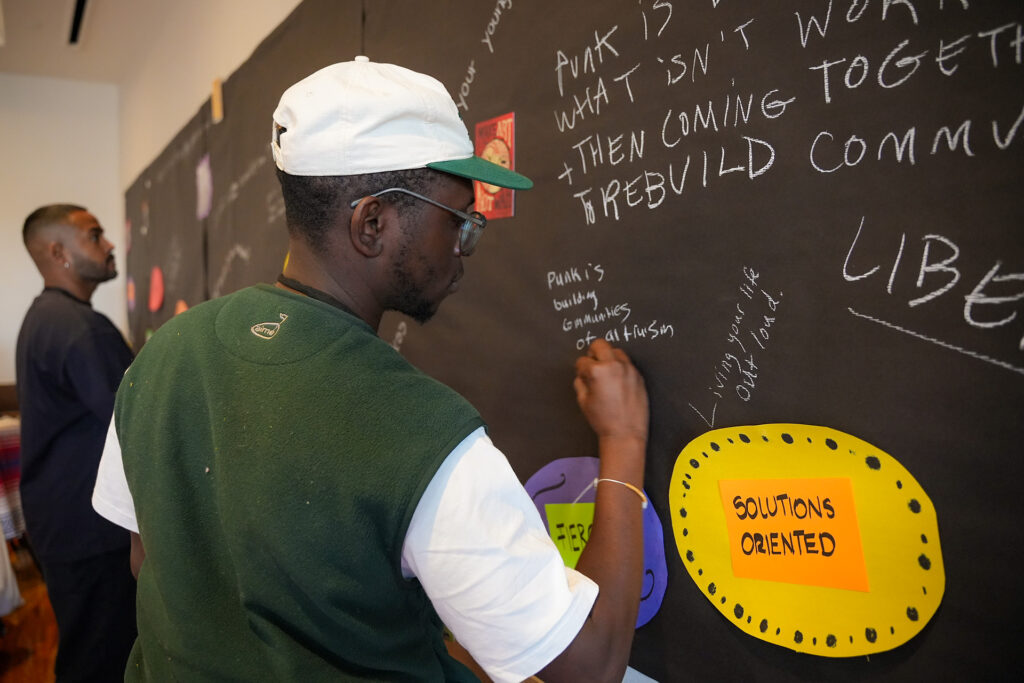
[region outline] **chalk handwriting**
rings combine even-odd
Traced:
[[[546,287],[551,296],[552,308],[562,314],[560,325],[561,332],[574,336],[574,347],[578,350],[583,350],[594,340],[602,338],[614,343],[649,341],[674,337],[675,329],[671,323],[654,318],[639,320],[633,318],[633,307],[629,301],[617,300],[605,301],[600,290],[605,283],[606,271],[603,264],[589,262],[584,265],[573,265],[546,273]]]
[[[816,81],[822,102],[829,105],[851,100],[856,93],[873,88],[877,93],[903,90],[930,71],[944,78],[963,77],[968,62],[972,68],[1003,69],[1024,65],[1024,24],[1016,20],[942,35],[924,32],[929,12],[969,12],[969,0],[879,0],[830,0],[816,9],[792,12],[797,41],[808,52],[806,84],[779,82],[759,91],[737,86],[737,60],[752,59],[766,25],[751,16],[706,28],[683,44],[673,41],[671,29],[681,19],[676,3],[657,0],[637,0],[637,21],[584,27],[582,44],[552,49],[553,83],[559,103],[553,114],[556,132],[568,140],[556,175],[568,190],[568,198],[577,206],[584,226],[623,220],[630,210],[652,210],[671,205],[688,190],[699,191],[722,182],[755,181],[770,172],[784,150],[775,139],[770,123],[801,107],[795,93]],[[817,173],[836,173],[871,161],[915,166],[925,159],[953,154],[968,157],[1018,148],[1024,128],[1024,101],[1011,107],[923,127],[911,120],[869,136],[858,130],[812,129],[807,138],[806,158]],[[715,97],[696,99],[672,97],[661,110],[661,121],[641,120],[626,129],[602,130],[599,119],[607,112],[628,107],[645,98],[664,96],[654,84],[673,91],[713,77],[730,86]],[[903,33],[870,50],[845,47],[845,53],[810,56],[815,46],[829,45],[841,26],[874,22]],[[651,164],[652,145],[680,153]],[[639,31],[643,52],[633,52],[632,34]],[[752,129],[748,135],[734,135],[746,126]]]
[[[168,173],[178,171],[183,160],[194,153],[196,146],[203,141],[206,131],[203,126],[195,130],[175,146],[171,147],[171,152],[164,158],[158,160],[159,165],[153,172],[158,185],[163,183]]]
[[[656,209],[670,196],[682,195],[687,186],[689,170],[693,161],[700,178],[693,178],[690,184],[699,183],[699,188],[706,188],[720,178],[734,174],[752,180],[764,174],[773,166],[776,157],[775,148],[770,142],[748,136],[740,136],[738,141],[727,147],[723,146],[710,150],[701,150],[699,155],[686,154],[679,165],[670,163],[665,167],[643,170],[633,177],[612,179],[595,191],[593,187],[584,188],[572,195],[579,201],[584,214],[584,222],[588,225],[594,224],[599,216],[619,221],[624,211],[638,207]],[[571,180],[571,168],[563,172],[566,180]]]
[[[549,271],[547,274],[547,286],[549,290],[571,284],[589,281],[593,278],[597,282],[603,281],[604,275],[604,270],[601,264],[586,263],[586,266],[572,266],[563,270],[557,271]]]
[[[212,221],[214,225],[219,224],[221,216],[226,209],[238,200],[241,192],[267,163],[267,154],[262,154],[250,160],[246,168],[241,175],[230,183],[225,193],[218,201],[212,215]]]
[[[876,142],[867,140],[856,133],[852,133],[843,140],[838,139],[831,131],[825,130],[817,133],[810,145],[808,157],[811,166],[820,173],[833,173],[842,169],[855,167],[865,161],[893,159],[898,163],[916,164],[921,156],[918,150],[918,127],[911,126],[902,131],[889,131]],[[975,157],[979,137],[973,134],[974,128],[971,118],[938,127],[930,137],[929,157],[950,153],[962,154],[967,157]],[[1020,138],[1021,125],[1024,120],[1024,105],[1012,123],[1006,128],[1002,128],[998,119],[991,119],[991,139],[994,151],[1004,151]],[[987,146],[988,137],[983,133],[979,139]]]
[[[224,259],[218,276],[211,291],[211,297],[216,298],[223,294],[227,279],[237,259],[248,263],[251,257],[252,249],[240,244],[235,244],[228,252]]]
[[[571,57],[561,50],[556,50],[555,70],[559,96],[564,96],[564,78],[568,73],[574,80],[587,73],[596,74],[598,66],[603,65],[605,58],[618,57],[619,53],[609,40],[618,29],[617,25],[612,27],[601,35],[595,29],[593,48],[589,45],[584,48],[582,54],[575,54]]]
[[[980,353],[962,347],[903,327],[892,323],[857,311],[852,308],[848,308],[849,312],[856,317],[867,320],[918,339],[962,354],[1024,376],[1024,367],[1020,366]],[[1020,350],[1024,351],[1024,340]]]
[[[761,135],[737,135],[729,133],[757,122],[769,122],[785,115],[798,99],[780,87],[754,92],[736,88],[735,78],[720,96],[688,103],[675,102],[664,108],[660,127],[642,124],[616,131],[594,131],[594,122],[609,110],[631,105],[650,94],[633,86],[635,81],[649,83],[659,70],[667,89],[710,77],[719,54],[729,50],[747,52],[757,43],[757,23],[753,17],[708,32],[708,38],[685,47],[667,43],[639,62],[624,53],[626,23],[588,29],[588,42],[573,49],[557,49],[553,51],[554,83],[561,106],[553,111],[556,131],[570,138],[557,177],[568,187],[586,226],[603,220],[620,221],[630,209],[654,210],[690,189],[704,189],[724,178],[753,180],[769,172],[776,160],[776,144]],[[640,26],[645,40],[660,41],[673,18],[673,3],[640,0]],[[677,157],[654,164],[646,162],[651,144],[679,152]],[[720,144],[709,144],[710,135],[724,137]],[[698,148],[686,143],[691,138],[702,140]],[[615,177],[608,178],[606,170],[615,169]],[[600,180],[589,180],[593,175],[604,175]]]
[[[783,293],[768,290],[761,282],[761,273],[748,266],[743,266],[742,275],[733,309],[729,310],[729,322],[724,338],[724,351],[712,367],[712,380],[703,399],[698,400],[699,408],[692,401],[687,404],[700,417],[709,428],[714,428],[719,403],[734,397],[745,403],[751,400],[759,384],[760,363],[767,350],[776,325]]]
[[[656,32],[655,37],[660,37],[672,18],[672,3],[661,0],[656,0],[651,3],[652,14],[661,14],[662,21]],[[643,24],[643,31],[644,39],[648,40],[649,36],[648,27],[648,20],[646,10],[641,9],[641,16]]]
[[[272,225],[280,221],[283,221],[285,217],[285,206],[283,197],[279,189],[276,188],[267,192],[265,196],[265,204],[267,212],[267,221],[268,225]]]
[[[486,45],[490,53],[494,53],[493,37],[500,23],[502,16],[502,12],[512,8],[512,0],[497,0],[491,17],[484,32],[484,36],[481,41]]]
[[[920,239],[920,259],[917,263],[913,289],[909,295],[900,293],[894,286],[907,250],[907,232],[900,233],[899,244],[892,247],[895,253],[891,265],[885,264],[888,274],[884,288],[887,295],[906,297],[908,309],[949,300],[949,294],[961,283],[963,276],[960,264],[961,248],[954,240],[937,233],[925,234]],[[1005,327],[1017,319],[1019,309],[1024,308],[1020,302],[1024,301],[1024,272],[1011,271],[998,258],[962,299],[953,299],[958,307],[962,304],[962,319],[971,329],[994,330]],[[842,268],[842,278],[849,283],[866,283],[886,274],[881,264],[870,261],[866,264],[861,262],[858,246],[864,232],[866,218],[862,217],[848,249]],[[1020,339],[1018,350],[1024,350],[1024,339]]]
[[[719,24],[696,27],[680,40],[673,29],[688,18],[682,4],[658,0],[636,0],[634,17],[618,15],[617,23],[582,24],[580,42],[552,47],[550,90],[558,99],[552,113],[561,154],[552,170],[584,229],[647,230],[643,215],[650,211],[686,211],[681,205],[712,188],[742,191],[747,183],[776,183],[775,172],[802,163],[817,175],[841,177],[875,165],[908,171],[924,164],[980,163],[995,156],[1019,154],[1024,138],[1024,100],[1017,91],[976,101],[975,110],[932,108],[926,112],[907,109],[908,93],[939,81],[958,89],[990,72],[1004,79],[1024,64],[1024,23],[1017,21],[946,22],[954,28],[936,32],[928,23],[936,14],[968,16],[974,8],[968,0],[823,0],[809,9],[783,10],[789,23],[784,39],[806,57],[789,79],[751,81],[745,64],[760,74],[765,54],[757,52],[774,23],[733,12]],[[880,236],[863,222],[850,241],[841,273],[847,286],[896,298],[907,312],[954,309],[965,330],[1002,334],[1015,329],[1013,345],[1024,352],[1024,338],[1018,339],[1024,304],[1024,265],[994,254],[979,268],[969,269],[964,261],[980,248],[938,226]],[[747,266],[706,392],[695,394],[690,406],[710,428],[715,425],[717,408],[725,402],[741,405],[753,400],[764,383],[771,343],[778,329],[782,292],[761,280],[758,269]],[[634,342],[671,338],[673,326],[639,307],[628,295],[569,269],[548,274],[547,292],[561,329],[581,349],[595,338]],[[849,309],[852,315],[1020,372],[1017,366],[911,330],[908,326]],[[812,122],[794,146],[780,125],[791,119]],[[857,45],[847,39],[854,24],[861,35],[877,36],[873,23],[889,37]],[[888,238],[892,255],[868,258]],[[838,116],[809,117],[842,107],[855,107]],[[612,115],[616,126],[602,125]]]
[[[495,53],[494,37],[499,27],[504,12],[512,9],[512,0],[497,0],[483,32],[483,37],[481,41],[486,47],[490,55]],[[465,112],[469,110],[469,99],[473,83],[477,75],[476,60],[472,58],[467,66],[465,75],[457,91],[452,95],[457,107]]]
[[[802,47],[806,48],[811,40],[813,30],[817,35],[816,40],[826,38],[832,18],[833,0],[829,0],[823,18],[818,14],[809,14],[805,19],[799,11],[795,12],[798,37]],[[890,10],[896,8],[904,11],[893,13],[893,17],[899,16],[896,20],[903,20],[901,25],[907,25],[906,20],[912,26],[919,26],[919,16],[913,0],[883,0],[874,6],[880,10],[880,20],[884,22],[890,19]],[[850,25],[868,17],[867,11],[872,4],[869,0],[850,0],[844,19]],[[961,8],[965,10],[969,9],[969,0],[960,0]],[[938,0],[939,10],[944,9],[944,0]]]
[[[458,90],[457,95],[456,105],[463,110],[468,111],[469,107],[467,100],[471,91],[471,87],[476,75],[475,60],[471,60],[467,67],[466,74]]]

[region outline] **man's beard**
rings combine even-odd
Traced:
[[[398,289],[394,300],[390,308],[406,315],[420,323],[425,323],[431,319],[438,309],[438,304],[432,303],[422,296],[421,290],[417,287],[408,273],[403,267],[403,262],[395,265],[394,274]]]
[[[401,245],[397,260],[393,268],[393,275],[396,288],[393,300],[388,308],[404,314],[422,324],[430,320],[438,309],[440,302],[432,302],[423,297],[423,287],[416,283],[410,273],[410,263],[413,259],[409,249],[408,235],[406,241]],[[426,274],[428,283],[436,280],[436,271],[420,259]]]
[[[91,261],[82,261],[74,264],[75,271],[78,276],[83,279],[91,282],[100,283],[114,279],[117,275],[117,268],[110,268],[107,264],[112,262],[108,259],[101,265]]]

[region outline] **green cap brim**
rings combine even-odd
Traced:
[[[462,177],[501,187],[517,190],[527,190],[533,188],[533,182],[525,176],[476,156],[463,159],[428,163],[426,167]]]

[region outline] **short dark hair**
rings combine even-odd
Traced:
[[[349,204],[353,201],[391,187],[399,187],[428,195],[444,175],[442,172],[424,168],[342,176],[300,176],[288,174],[278,168],[277,175],[282,189],[287,227],[290,235],[303,237],[314,250],[321,252],[326,248],[327,233],[337,220],[339,215],[347,215]],[[420,209],[415,204],[421,204],[414,197],[400,193],[391,193],[379,197],[381,201],[395,206],[403,213],[411,209]]]
[[[25,220],[23,228],[23,241],[27,247],[29,242],[44,228],[57,224],[67,224],[69,214],[79,211],[87,211],[86,207],[64,203],[59,203],[40,207],[31,213]]]

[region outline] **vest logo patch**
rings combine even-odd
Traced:
[[[288,318],[287,314],[280,313],[280,322],[264,322],[253,325],[250,330],[254,335],[262,339],[268,340],[273,338],[278,332],[281,326]]]

